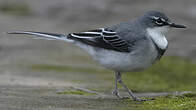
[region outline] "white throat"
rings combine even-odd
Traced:
[[[147,28],[147,32],[150,37],[151,37],[154,42],[154,44],[155,42],[157,46],[162,49],[166,49],[168,45],[168,42],[164,34],[167,33],[168,29],[168,27],[157,27],[155,28]]]

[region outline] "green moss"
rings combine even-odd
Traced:
[[[123,81],[124,79],[127,85],[135,91],[144,92],[150,91],[151,92],[170,91],[196,91],[196,87],[195,86],[196,82],[195,77],[196,79],[196,64],[195,64],[188,60],[177,57],[163,57],[160,62],[154,65],[154,66],[147,70],[142,72],[136,73],[130,73],[123,75]]]
[[[69,91],[57,92],[57,94],[62,94],[67,95],[65,94],[70,95],[96,95],[96,93],[91,93],[80,90],[67,90]]]
[[[196,97],[191,97],[193,98],[182,96],[167,96],[165,97],[159,97],[155,99],[157,100],[151,101],[143,102],[141,106],[140,106],[142,110],[195,110],[196,108]]]
[[[186,93],[184,94],[183,95],[183,96],[193,98],[191,97],[196,97],[196,93]]]
[[[31,10],[29,6],[27,4],[23,3],[4,3],[0,5],[0,11],[4,13],[16,15],[22,15],[22,16],[26,15],[30,15],[32,11]]]

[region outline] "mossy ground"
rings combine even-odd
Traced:
[[[127,82],[128,86],[133,88],[134,91],[145,92],[149,92],[149,91],[153,92],[168,91],[196,91],[196,87],[195,86],[196,82],[195,77],[196,79],[196,64],[187,59],[183,59],[178,57],[163,57],[160,62],[159,62],[149,69],[143,72],[139,73],[125,74],[123,78]]]
[[[124,81],[128,86],[130,88],[135,92],[163,92],[186,91],[196,91],[196,86],[195,88],[196,82],[196,64],[187,59],[176,57],[163,57],[160,62],[157,63],[152,67],[145,71],[136,73],[131,73],[123,74],[123,79]],[[88,77],[81,80],[82,79],[76,79],[81,81],[78,82],[84,83],[89,82],[96,83],[96,80],[101,80],[99,84],[103,83],[106,83],[101,87],[103,88],[95,88],[91,87],[88,89],[100,91],[99,90],[99,89],[108,90],[112,88],[113,88],[113,81],[114,77],[112,73],[110,71],[102,69],[94,69],[86,67],[78,67],[51,65],[30,65],[29,67],[34,70],[43,71],[51,71],[60,72],[77,73],[73,75],[82,75],[91,76],[94,78],[92,79]],[[185,94],[187,95],[179,96],[166,96],[156,97],[156,100],[153,101],[143,102],[138,107],[138,109],[151,110],[191,110],[196,109],[196,99],[195,95],[191,94]],[[86,95],[86,93],[75,91],[66,91],[58,94],[75,94]],[[128,108],[123,108],[123,110],[125,109],[126,110]],[[110,83],[108,85],[108,82],[112,82]],[[127,102],[126,99],[125,102]],[[86,79],[89,78],[88,80]]]
[[[71,88],[70,89],[66,91],[61,91],[56,93],[58,94],[65,95],[83,95],[87,96],[92,95],[96,95],[96,93],[91,93],[83,90]]]
[[[194,96],[195,97],[191,97],[184,95],[182,96],[171,96],[161,97],[157,97],[156,100],[152,101],[144,102],[140,108],[144,110],[195,110],[196,108],[196,97]]]
[[[160,62],[158,62],[153,66],[147,70],[142,72],[128,73],[122,75],[125,82],[129,87],[133,89],[133,91],[140,92],[160,92],[181,91],[196,91],[196,87],[195,86],[196,82],[195,77],[196,79],[196,64],[187,59],[185,59],[177,57],[163,57]],[[108,81],[113,81],[114,77],[111,71],[101,69],[84,67],[55,65],[41,64],[37,64],[39,65],[30,65],[29,67],[34,70],[44,71],[65,72],[79,72],[79,74],[85,73],[87,75],[91,74],[90,75],[94,74],[95,75],[99,75],[100,78],[101,76],[101,80]]]

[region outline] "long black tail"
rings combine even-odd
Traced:
[[[27,31],[13,31],[11,32],[6,32],[9,34],[20,34],[33,35],[40,39],[55,40],[61,40],[69,42],[73,42],[73,40],[68,39],[66,35],[62,34],[50,33],[41,32]]]

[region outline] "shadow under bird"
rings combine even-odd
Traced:
[[[19,31],[7,32],[10,34],[22,34],[35,35],[36,37],[48,39],[53,40],[61,40],[73,43],[82,48],[86,51],[92,56],[95,61],[99,62],[102,66],[115,72],[115,88],[112,93],[119,98],[121,98],[118,91],[117,83],[121,84],[124,88],[129,94],[130,98],[136,101],[145,101],[148,99],[141,99],[134,95],[132,91],[125,85],[121,78],[122,72],[133,72],[141,71],[153,65],[156,61],[160,60],[160,59],[167,49],[168,45],[168,42],[165,35],[170,28],[186,28],[185,26],[173,23],[164,13],[156,11],[149,11],[142,16],[135,20],[130,20],[132,21],[125,22],[108,27],[82,32],[66,34],[60,34],[40,32],[26,31]]]

